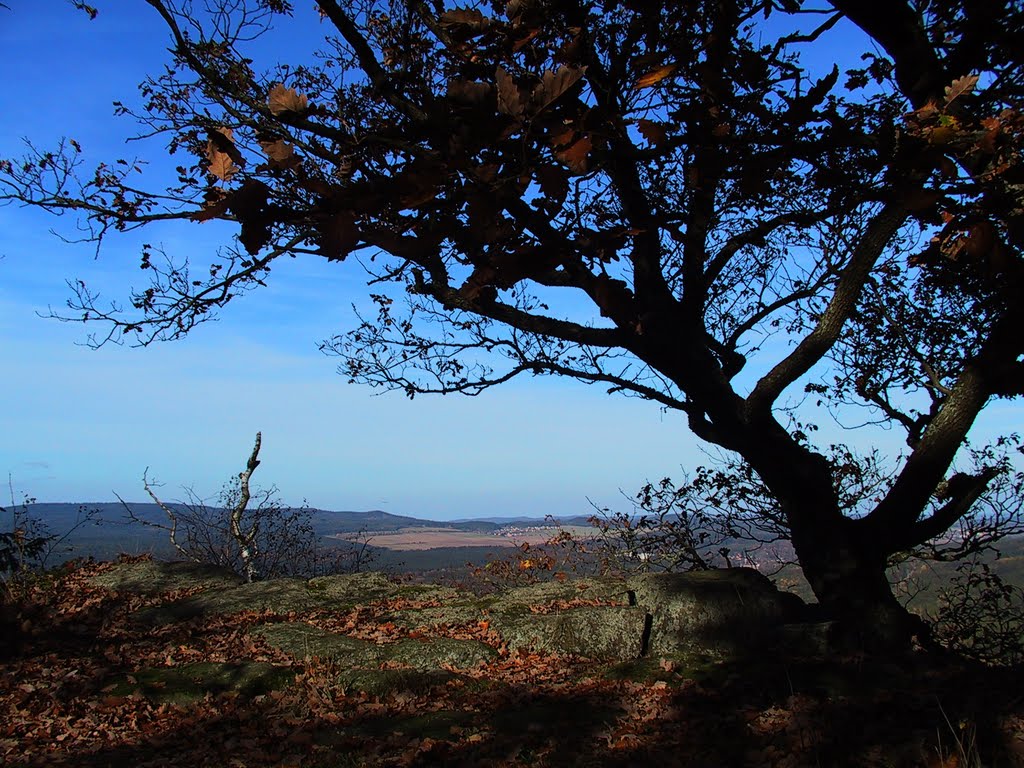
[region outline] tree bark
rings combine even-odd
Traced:
[[[887,558],[878,548],[862,540],[854,520],[844,520],[837,530],[805,525],[798,533],[794,530],[793,543],[804,574],[818,599],[824,616],[837,622],[839,642],[848,649],[890,655],[907,651],[923,625],[894,596],[887,575]]]
[[[819,602],[824,618],[836,621],[840,643],[845,647],[878,654],[898,654],[910,649],[912,638],[921,630],[921,622],[908,612],[894,596],[887,576],[888,542],[871,535],[872,528],[865,521],[846,517],[840,507],[830,463],[827,458],[798,443],[773,419],[750,430],[759,434],[744,447],[743,454],[779,501],[790,527],[792,544],[803,572]]]

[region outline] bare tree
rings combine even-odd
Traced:
[[[168,518],[166,523],[143,518],[118,496],[131,521],[166,531],[170,543],[183,559],[226,567],[244,576],[247,582],[287,575],[314,575],[318,573],[352,571],[366,567],[370,560],[366,541],[342,552],[320,551],[307,507],[284,507],[276,500],[277,488],[251,489],[250,479],[260,463],[261,433],[258,432],[245,468],[220,492],[215,505],[209,505],[189,488],[187,502],[176,504],[165,503],[155,492],[156,483],[149,479],[147,470],[143,477],[143,488]],[[355,556],[349,549],[354,549],[360,553]]]
[[[169,29],[173,66],[143,83],[143,104],[116,107],[181,158],[177,181],[166,189],[143,189],[133,159],[86,171],[77,141],[0,162],[0,199],[78,215],[93,239],[156,222],[226,220],[239,227],[235,246],[199,264],[145,246],[140,261],[152,284],[132,295],[127,313],[75,282],[66,320],[99,322],[104,331],[92,340],[146,344],[187,334],[240,294],[264,286],[278,258],[309,253],[337,263],[355,253],[368,254],[377,313],[322,346],[341,357],[347,378],[408,393],[457,392],[472,395],[521,375],[560,375],[651,401],[675,415],[696,436],[735,456],[771,526],[782,525],[824,610],[868,646],[905,648],[917,625],[893,595],[885,570],[892,557],[944,540],[946,532],[976,515],[1013,465],[962,450],[976,419],[989,402],[1024,395],[1024,275],[1021,179],[1024,7],[1008,2],[839,0],[816,6],[793,0],[616,3],[609,0],[519,0],[461,8],[410,0],[316,0],[326,37],[300,66],[276,64],[261,72],[246,46],[291,6],[265,0],[210,2],[202,13],[189,3],[147,0]],[[813,426],[794,419],[794,403],[805,394],[846,424],[881,423],[905,436],[905,454],[885,458],[885,470],[845,446],[817,446]],[[814,71],[800,56],[843,26],[858,32],[863,64],[848,71]],[[1020,497],[1015,496],[988,540],[1021,528]]]

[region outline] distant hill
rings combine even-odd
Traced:
[[[523,516],[504,517],[496,516],[494,517],[470,518],[462,518],[443,523],[454,527],[458,527],[463,525],[478,526],[484,523],[492,523],[496,528],[520,524],[537,526],[552,523],[565,526],[585,526],[589,525],[590,516],[579,516],[543,518],[534,518]]]
[[[74,530],[59,551],[54,553],[54,560],[70,557],[94,557],[98,559],[111,559],[122,553],[136,554],[149,552],[159,557],[173,555],[165,532],[130,522],[123,504],[114,502],[92,503],[35,503],[28,506],[28,514],[33,518],[44,522],[51,533],[61,536],[76,526],[88,511],[95,510],[95,520]],[[310,509],[313,530],[320,536],[364,532],[369,534],[391,532],[406,528],[432,528],[445,527],[463,531],[488,533],[510,525],[534,526],[548,524],[544,519],[520,517],[472,519],[453,521],[439,521],[392,514],[381,510],[360,511]],[[161,523],[166,523],[166,514],[154,503],[128,503],[134,514],[141,519]],[[566,525],[586,525],[586,518],[572,517],[560,521]],[[172,509],[181,508],[180,504],[168,503]],[[5,521],[0,518],[0,530],[6,527]]]

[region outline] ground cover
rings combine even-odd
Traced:
[[[618,658],[549,652],[510,639],[532,620],[563,619],[579,611],[623,611],[613,590],[576,590],[574,599],[556,598],[572,585],[540,585],[481,603],[453,588],[395,584],[376,573],[343,580],[238,586],[222,575],[150,566],[146,562],[83,565],[39,586],[18,615],[17,638],[0,662],[0,761],[11,766],[190,766],[487,766],[714,766],[963,766],[971,755],[997,767],[1024,761],[1024,707],[1020,674],[938,662],[917,654],[896,663],[858,656],[800,657],[767,652],[720,658],[683,653],[633,652]],[[238,594],[259,597],[248,608],[238,604]]]

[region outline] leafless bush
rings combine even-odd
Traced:
[[[98,521],[98,511],[81,506],[73,524],[61,533],[54,533],[45,522],[32,514],[31,507],[35,502],[34,498],[25,496],[20,504],[15,503],[12,483],[9,477],[10,507],[0,507],[0,514],[7,516],[9,529],[0,532],[0,594],[5,600],[14,597],[16,592],[21,592],[28,581],[51,565],[55,554],[60,553],[68,554],[73,551],[67,542],[73,533],[83,526]]]
[[[951,583],[940,592],[938,610],[933,618],[935,639],[947,648],[967,658],[994,666],[1018,665],[1024,663],[1024,590],[1006,582],[985,563],[976,558],[959,564]]]
[[[308,506],[294,507],[283,506],[278,500],[276,487],[265,489],[250,489],[250,477],[260,463],[261,434],[257,433],[254,447],[245,469],[225,485],[211,506],[190,489],[186,489],[187,500],[176,504],[164,503],[154,489],[159,486],[144,473],[143,484],[146,491],[167,517],[166,523],[141,518],[124,500],[119,498],[131,521],[167,532],[170,543],[183,559],[227,568],[251,581],[291,576],[314,576],[365,570],[374,557],[367,536],[358,533],[349,546],[320,547],[312,522],[312,511]]]
[[[762,550],[775,553],[771,545],[788,539],[788,529],[778,505],[763,489],[763,485],[747,463],[723,458],[715,467],[701,467],[677,484],[667,477],[656,483],[647,482],[630,501],[631,511],[618,511],[596,507],[598,512],[589,519],[598,533],[590,549],[598,557],[603,570],[612,572],[685,571],[753,563],[755,554]]]

